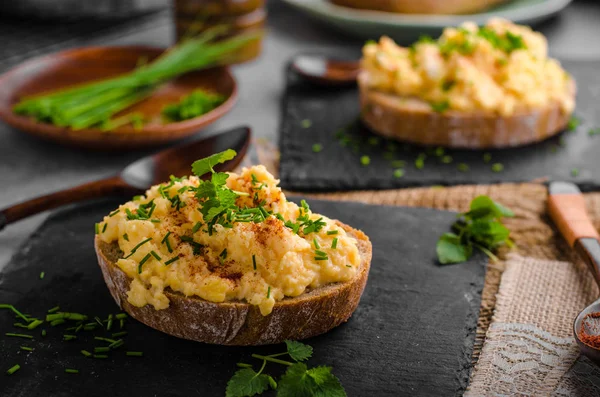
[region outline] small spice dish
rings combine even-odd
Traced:
[[[93,81],[100,80],[124,74],[139,66],[140,62],[150,62],[165,50],[157,48],[140,46],[124,46],[122,47],[90,47],[65,51],[30,60],[0,76],[0,118],[8,124],[27,133],[64,144],[88,148],[109,150],[128,149],[159,145],[180,139],[198,132],[202,128],[214,122],[231,110],[237,99],[237,90],[236,81],[227,67],[217,67],[188,73],[162,85],[146,99],[126,109],[117,115],[137,113],[143,115],[144,123],[138,129],[129,124],[105,132],[100,128],[90,128],[75,130],[37,121],[29,117],[16,114],[11,109],[21,98]],[[166,121],[160,113],[165,105],[176,103],[182,98],[200,89],[224,96],[225,100],[220,106],[205,114],[188,120],[176,122]]]

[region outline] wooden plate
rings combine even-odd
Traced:
[[[143,114],[147,122],[139,131],[128,125],[109,131],[103,131],[98,128],[90,128],[76,131],[46,123],[39,122],[30,117],[18,115],[12,112],[12,108],[22,97],[58,89],[77,84],[114,77],[134,69],[141,59],[152,60],[162,53],[163,49],[139,46],[126,46],[124,47],[92,47],[70,50],[30,60],[0,76],[0,118],[13,127],[28,133],[64,144],[97,149],[127,149],[158,145],[183,138],[197,132],[202,128],[214,122],[231,110],[237,99],[237,90],[236,83],[228,68],[220,67],[188,73],[159,87],[150,97],[116,115],[138,112]],[[164,105],[176,102],[196,89],[204,89],[224,95],[228,98],[222,105],[206,114],[189,120],[164,124],[162,120],[161,111]]]

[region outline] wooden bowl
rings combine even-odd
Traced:
[[[162,53],[164,49],[140,46],[126,46],[124,47],[90,47],[65,51],[28,61],[0,76],[0,118],[11,126],[28,133],[64,144],[95,149],[128,149],[159,145],[189,136],[217,120],[231,110],[237,99],[237,88],[235,80],[227,67],[219,67],[185,74],[161,86],[148,98],[114,116],[136,112],[142,113],[146,122],[142,128],[137,130],[129,125],[120,127],[110,131],[103,131],[98,128],[89,128],[75,131],[69,128],[59,127],[52,124],[39,122],[32,118],[13,113],[12,107],[23,97],[59,89],[74,85],[121,75],[134,69],[141,59],[152,60]],[[176,102],[197,89],[204,89],[226,96],[226,100],[221,106],[199,117],[179,122],[164,123],[161,114],[163,106]]]

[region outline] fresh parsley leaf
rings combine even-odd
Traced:
[[[286,345],[288,353],[292,359],[298,362],[300,361],[304,361],[311,357],[314,349],[310,346],[297,341],[285,340]]]
[[[261,394],[273,386],[274,381],[270,376],[263,374],[257,374],[252,368],[243,368],[245,369],[238,370],[228,382],[226,390],[226,397],[240,397],[253,396],[259,394]]]
[[[456,234],[452,233],[446,233],[437,241],[436,250],[439,262],[442,264],[448,264],[459,263],[467,261],[472,254],[472,249],[471,245],[464,245]]]
[[[224,151],[196,161],[192,165],[192,171],[196,176],[200,177],[210,172],[214,172],[213,167],[218,164],[220,164],[233,159],[237,154],[234,150],[230,149]]]
[[[470,207],[470,211],[465,214],[466,217],[471,218],[481,218],[490,217],[496,219],[500,219],[504,217],[514,217],[514,213],[509,209],[494,201],[487,196],[478,196],[471,202]]]
[[[301,363],[297,363],[290,366],[279,382],[277,390],[277,397],[305,397],[309,396],[320,397],[346,397],[346,393],[338,379],[331,372],[331,367],[317,367],[309,370],[305,364]]]

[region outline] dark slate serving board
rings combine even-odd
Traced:
[[[310,200],[312,208],[361,229],[372,238],[374,255],[369,280],[359,307],[349,322],[326,334],[306,341],[316,350],[310,365],[331,365],[350,396],[398,396],[461,395],[467,384],[485,271],[485,259],[479,255],[467,263],[453,266],[439,266],[435,260],[435,243],[439,234],[448,229],[455,217],[453,213],[424,209],[395,208],[351,203],[339,203]],[[0,395],[7,397],[20,396],[223,396],[227,381],[235,371],[237,362],[252,362],[251,353],[268,354],[283,351],[283,345],[248,348],[214,346],[178,339],[156,331],[130,319],[128,325],[127,350],[144,351],[144,358],[126,357],[118,350],[107,360],[85,358],[78,351],[102,344],[93,341],[88,333],[82,333],[78,341],[62,342],[60,330],[45,325],[49,335],[41,338],[39,329],[29,332],[35,335],[35,341],[0,336],[1,372],[18,363],[23,368],[12,376],[0,375]],[[117,205],[105,202],[76,207],[53,215],[25,244],[0,276],[0,302],[11,303],[26,313],[39,316],[56,304],[66,310],[97,314],[103,318],[118,309],[104,284],[93,250],[93,224]],[[12,327],[13,315],[0,310],[0,333],[24,331]],[[81,370],[77,375],[64,374],[64,367]],[[36,349],[31,354],[18,349],[22,344]],[[268,368],[276,374],[280,366],[274,365]],[[39,280],[40,271],[45,271],[45,279]]]
[[[566,132],[543,142],[521,148],[485,151],[446,150],[445,154],[453,156],[453,164],[443,164],[430,149],[406,144],[399,144],[394,154],[395,158],[406,161],[405,174],[401,179],[393,176],[394,167],[384,157],[388,143],[382,140],[379,144],[372,146],[368,143],[369,138],[375,136],[356,121],[359,114],[358,93],[356,87],[336,89],[314,87],[302,82],[293,72],[288,71],[287,88],[284,100],[280,141],[281,158],[280,167],[281,185],[287,189],[301,191],[332,190],[386,189],[414,186],[473,184],[529,181],[540,178],[573,181],[586,191],[600,186],[600,173],[596,172],[600,165],[600,135],[588,136],[588,130],[600,127],[600,61],[564,61],[563,66],[575,77],[578,87],[576,115],[582,119],[582,124],[573,132]],[[343,147],[335,134],[342,128],[347,134],[360,142],[357,149],[352,150],[352,144]],[[417,169],[414,163],[419,154],[430,151],[423,169]],[[503,172],[492,172],[492,163],[500,163],[505,167]],[[367,167],[360,164],[361,155],[369,155],[371,162]],[[466,163],[470,170],[464,173],[457,170],[457,163]],[[320,153],[313,153],[312,145],[319,142],[324,149]],[[488,163],[484,163],[483,156],[488,151],[493,159]],[[577,176],[572,176],[573,168],[579,171]]]

